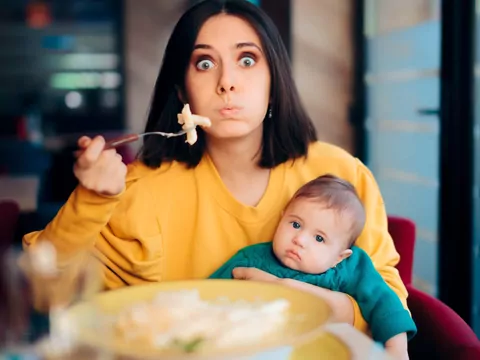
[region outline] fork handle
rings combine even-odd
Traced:
[[[118,146],[130,143],[137,141],[140,137],[138,134],[128,134],[123,136],[122,136],[112,139],[107,142],[106,143],[104,147],[105,150],[115,148]]]
[[[140,134],[128,134],[126,135],[117,137],[110,140],[106,142],[104,146],[104,150],[112,149],[125,144],[131,143],[136,141],[140,138]],[[77,158],[82,155],[82,154],[84,150],[76,150],[73,155]]]

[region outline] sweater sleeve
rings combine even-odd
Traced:
[[[369,256],[375,268],[387,284],[397,295],[406,310],[407,308],[407,291],[401,279],[398,271],[395,267],[399,260],[399,255],[395,248],[394,243],[388,231],[388,227],[387,216],[384,202],[377,184],[369,169],[357,159],[357,174],[355,183],[355,187],[361,199],[366,211],[366,223],[363,231],[361,235],[357,240],[356,245],[364,250]],[[355,312],[354,317],[354,326],[361,331],[366,332],[368,325],[363,318],[359,307],[355,300],[351,298],[353,303]]]
[[[101,231],[107,224],[120,200],[123,193],[115,196],[101,196],[82,187],[78,186],[72,193],[68,200],[62,207],[52,221],[47,225],[45,229],[27,234],[23,237],[23,247],[27,251],[36,244],[41,241],[48,241],[52,243],[57,251],[58,267],[62,269],[69,266],[74,262],[82,257],[77,255],[89,249],[94,246],[95,242]]]
[[[357,301],[361,312],[364,318],[369,324],[374,340],[384,343],[392,337],[401,333],[406,333],[409,340],[416,334],[417,330],[416,326],[409,313],[404,307],[397,295],[386,283],[374,267],[368,255],[362,250],[358,248],[354,248],[354,253],[350,259],[346,260],[342,278],[340,291],[347,293]]]
[[[248,267],[253,266],[247,255],[245,250],[243,248],[233,256],[211,275],[210,274],[209,279],[233,279],[232,271],[237,267]]]

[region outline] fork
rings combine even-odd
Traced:
[[[134,142],[145,136],[155,135],[159,136],[163,136],[168,138],[172,137],[176,137],[184,135],[189,131],[193,129],[189,128],[174,133],[170,133],[155,131],[152,132],[136,133],[129,134],[117,137],[106,142],[104,146],[104,150],[113,149],[121,145],[122,145]],[[73,155],[77,158],[82,154],[84,150],[76,150]]]
[[[106,142],[104,149],[112,149],[122,145],[134,142],[145,136],[155,135],[167,137],[167,138],[180,136],[185,135],[189,131],[193,129],[184,129],[175,133],[169,133],[156,131],[150,132],[146,132],[137,134],[133,133],[134,134],[129,134],[115,138]]]

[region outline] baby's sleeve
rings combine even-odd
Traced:
[[[244,250],[240,250],[211,275],[210,274],[209,279],[233,279],[232,271],[237,267],[247,267],[252,266],[250,263],[249,258]]]
[[[357,301],[363,316],[369,325],[374,340],[384,343],[392,337],[401,333],[406,333],[409,340],[416,334],[417,330],[416,326],[409,312],[404,307],[398,296],[387,284],[376,270],[368,254],[359,248],[355,248],[353,258],[346,262],[348,264],[344,270],[344,274],[340,291],[347,293]]]

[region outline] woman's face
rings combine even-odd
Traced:
[[[186,89],[188,101],[194,113],[211,118],[212,127],[205,129],[207,136],[224,139],[245,137],[254,133],[261,134],[262,130],[262,123],[268,108],[270,92],[270,73],[267,61],[258,35],[251,25],[239,17],[223,14],[211,18],[204,24],[199,33],[186,75]]]

